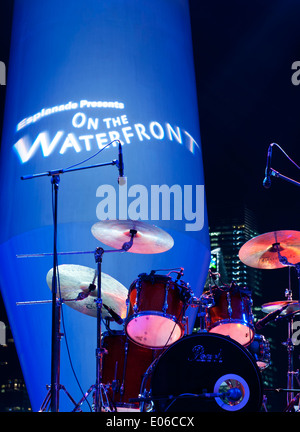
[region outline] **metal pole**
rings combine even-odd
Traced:
[[[57,265],[57,215],[58,193],[58,186],[60,179],[58,175],[53,175],[51,181],[54,191],[54,224],[53,257],[53,267],[52,290],[52,339],[51,362],[51,402],[50,407],[52,412],[59,412],[59,395],[60,373],[60,318],[61,306],[60,301],[57,300],[57,277],[56,273]]]
[[[95,396],[95,412],[101,412],[102,408],[102,387],[101,389],[102,381],[102,373],[103,357],[103,353],[101,335],[102,308],[101,285],[102,260],[102,258],[104,251],[102,248],[97,248],[95,252],[95,259],[97,264],[98,272],[98,294],[96,302],[97,302],[97,337],[96,360],[96,373]]]

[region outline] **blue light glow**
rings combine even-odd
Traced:
[[[43,300],[52,298],[45,276],[52,267],[52,257],[19,259],[16,254],[52,253],[53,243],[53,218],[50,177],[21,181],[20,176],[68,167],[89,158],[115,139],[122,141],[125,172],[128,180],[125,188],[119,189],[117,168],[112,166],[63,174],[60,178],[58,212],[58,247],[60,252],[77,251],[92,251],[101,244],[91,233],[92,224],[108,216],[139,218],[160,227],[174,238],[174,246],[166,252],[158,254],[104,254],[103,271],[128,288],[140,273],[149,272],[153,269],[184,267],[183,279],[190,284],[196,296],[200,294],[206,279],[210,256],[202,161],[188,4],[188,0],[116,1],[103,2],[90,0],[88,9],[84,0],[65,2],[58,0],[30,1],[16,0],[0,170],[1,227],[0,238],[0,283],[33,409],[38,410],[46,394],[46,385],[50,383],[51,341],[51,305],[16,306],[16,302]],[[81,386],[86,391],[95,381],[96,319],[63,305],[64,318],[71,357]],[[63,339],[61,358],[61,382],[76,401],[82,396],[72,372]],[[59,256],[59,264],[75,264],[95,268],[94,254]],[[90,162],[95,164],[118,159],[118,147],[114,142]],[[61,395],[60,411],[70,411],[70,401]],[[191,309],[188,314],[191,332],[197,310]]]

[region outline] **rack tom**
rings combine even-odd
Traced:
[[[254,321],[252,311],[252,300],[250,291],[245,288],[241,288],[236,285],[232,284],[229,287],[225,286],[214,286],[209,293],[205,293],[202,295],[203,301],[207,304],[205,322],[206,328],[209,332],[216,333],[226,336],[229,336],[244,346],[250,345],[254,337]]]
[[[130,339],[134,342],[144,347],[155,349],[167,347],[182,337],[184,333],[184,325],[183,323],[185,311],[190,297],[190,292],[186,284],[182,281],[174,281],[170,276],[151,274],[141,274],[131,285],[128,292],[128,310],[125,325],[125,331]]]

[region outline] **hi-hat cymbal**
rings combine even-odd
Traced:
[[[279,260],[278,248],[281,256],[287,258],[288,262],[292,264],[297,264],[300,260],[300,232],[296,231],[282,230],[267,233],[254,237],[242,246],[239,252],[239,259],[245,264],[251,267],[262,269],[276,269],[286,267]]]
[[[286,306],[286,308],[279,314],[282,315],[288,315],[288,314],[300,312],[300,304],[298,301],[294,300],[286,300],[282,301],[278,301],[266,303],[262,305],[261,310],[265,313],[270,313],[283,307]]]
[[[95,270],[91,268],[79,265],[58,265],[59,278],[59,282],[61,297],[65,302],[65,304],[80,312],[93,317],[97,317],[97,306],[95,301],[97,297],[97,288],[89,294],[86,298],[76,301],[78,295],[88,293],[90,284],[94,283],[97,287],[97,277],[95,277]],[[128,294],[128,290],[120,283],[115,279],[108,275],[102,272],[101,275],[101,295],[103,304],[109,307],[122,318],[126,318],[126,301]],[[48,273],[46,278],[49,288],[52,289],[53,268]],[[104,307],[102,309],[102,318],[111,317]]]
[[[174,244],[173,238],[166,232],[160,228],[142,221],[123,220],[104,220],[106,221],[101,221],[94,224],[91,229],[92,233],[95,238],[103,243],[116,249],[120,249],[124,243],[129,241],[131,237],[130,230],[135,230],[136,232],[133,239],[133,244],[128,252],[146,254],[151,254],[164,252],[172,248]]]

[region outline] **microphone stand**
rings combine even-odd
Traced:
[[[57,263],[57,230],[58,208],[58,192],[60,180],[59,175],[70,172],[87,169],[112,165],[118,165],[117,159],[110,162],[93,165],[77,168],[77,167],[66,169],[59,169],[31,175],[22,176],[20,180],[27,180],[47,176],[51,176],[51,183],[54,190],[54,201],[53,240],[53,267],[52,290],[52,326],[51,349],[51,385],[50,389],[51,395],[50,406],[51,412],[59,412],[59,391],[62,387],[60,384],[60,343],[62,335],[60,331],[61,311],[61,303],[60,299],[57,299],[57,277],[56,273]]]
[[[300,169],[300,168],[286,153],[277,143],[273,143],[269,145],[267,157],[266,176],[264,180],[263,184],[266,188],[270,188],[270,184],[265,186],[265,182],[270,182],[269,176],[273,176],[277,178],[280,178],[289,182],[297,186],[300,186],[300,182],[298,182],[288,177],[283,175],[271,167],[269,166],[271,162],[272,148],[274,145],[278,147],[291,162],[299,169]]]
[[[272,168],[270,168],[270,175],[275,177],[278,178],[285,180],[297,186],[300,186],[300,182],[298,182],[288,177],[283,175],[277,171]]]

